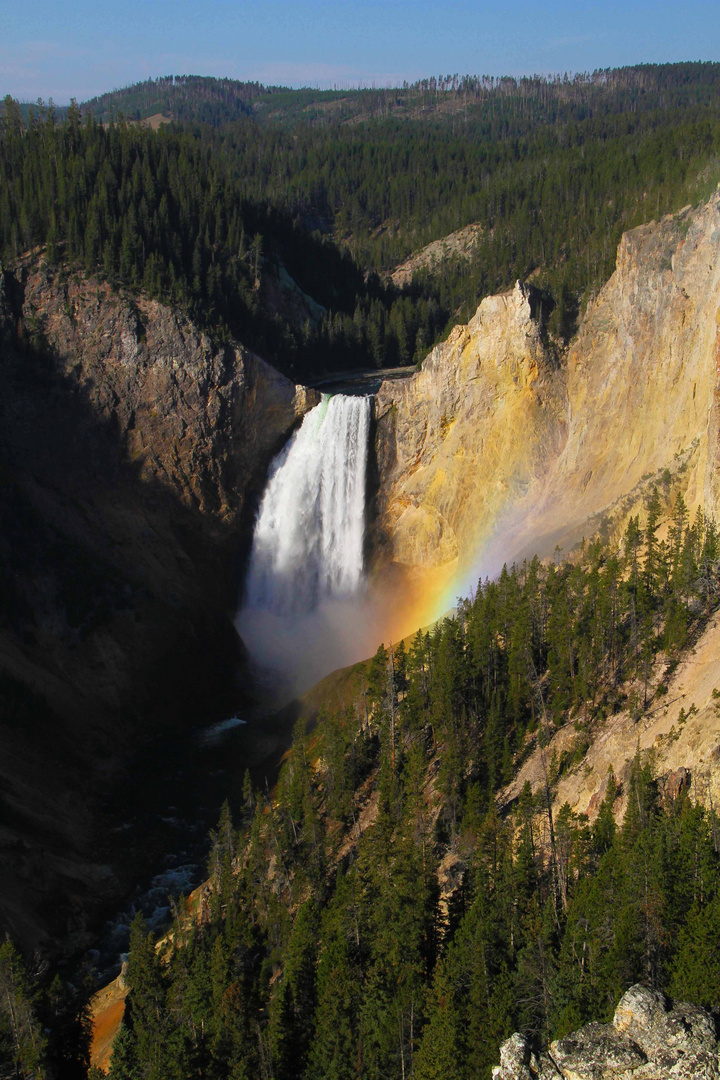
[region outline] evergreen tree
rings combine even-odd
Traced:
[[[46,1037],[40,1024],[35,1005],[35,995],[21,956],[11,941],[7,938],[0,946],[0,1063],[6,1075],[41,1079],[47,1076],[45,1057],[46,1049]],[[17,117],[6,115],[6,123],[17,123]]]

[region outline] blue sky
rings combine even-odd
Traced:
[[[632,63],[720,59],[720,5],[719,0],[690,2],[604,2],[488,3],[463,0],[363,0],[257,0],[152,0],[36,0],[23,4],[13,0],[0,0],[0,97],[8,93],[22,100],[53,97],[57,103],[79,100],[150,76],[185,73],[219,75],[296,86],[388,85],[432,74],[521,74],[589,70]]]

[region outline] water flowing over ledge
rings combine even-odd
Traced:
[[[324,395],[322,402],[306,415],[301,426],[273,462],[255,526],[244,604],[236,622],[250,652],[259,662],[309,686],[309,680],[352,658],[345,647],[352,622],[361,617],[365,584],[363,569],[366,476],[371,407],[369,396]]]
[[[308,613],[327,599],[355,595],[362,582],[367,447],[370,416],[370,398],[323,395],[323,401],[306,415],[301,426],[273,462],[255,528],[247,587],[247,605],[279,614]]]

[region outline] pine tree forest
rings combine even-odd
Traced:
[[[238,1078],[489,1077],[501,1041],[515,1030],[527,1032],[540,1047],[591,1019],[608,1020],[625,988],[637,981],[709,1007],[720,1007],[720,951],[715,930],[720,898],[720,834],[716,813],[682,792],[668,797],[654,776],[652,755],[638,753],[624,782],[609,772],[596,820],[551,805],[559,776],[581,765],[590,740],[619,709],[640,717],[663,702],[667,677],[720,602],[720,543],[714,522],[700,514],[690,523],[684,501],[652,488],[644,517],[630,517],[621,547],[586,542],[570,557],[505,568],[496,581],[486,581],[448,617],[405,643],[381,645],[372,660],[358,667],[355,700],[343,713],[322,712],[311,726],[301,719],[275,791],[258,792],[247,778],[241,806],[224,808],[211,838],[207,883],[194,909],[179,901],[174,925],[157,945],[138,914],[132,928],[127,977],[131,992],[111,1063],[110,1080],[179,1077]],[[0,1048],[21,1076],[81,1074],[33,1064],[52,1060],[42,1019],[53,996],[41,973],[28,972],[8,942],[1,954]],[[567,723],[577,732],[568,755],[544,755],[545,784],[533,794],[528,783],[511,805],[496,798],[528,755]],[[63,1001],[64,1023],[81,1034],[83,1017]],[[616,823],[617,800],[625,796],[625,815]],[[670,514],[666,539],[659,539],[659,524]]]
[[[561,343],[572,333],[583,305],[610,276],[621,231],[706,197],[713,188],[720,144],[720,65],[703,63],[631,68],[574,78],[513,80],[432,79],[401,90],[350,93],[282,91],[223,80],[156,80],[62,112],[41,102],[29,110],[7,97],[0,118],[0,257],[10,264],[27,250],[44,244],[49,263],[102,273],[111,283],[179,305],[220,339],[232,334],[299,381],[331,371],[414,364],[458,322],[469,319],[482,297],[529,279],[547,293],[548,331]],[[470,259],[455,257],[418,271],[405,289],[394,287],[387,274],[413,251],[472,223],[480,226],[480,240]],[[276,299],[288,277],[310,302],[294,313]],[[155,131],[139,123],[143,115],[174,107],[178,120]]]

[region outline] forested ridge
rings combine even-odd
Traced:
[[[610,276],[621,231],[702,198],[718,183],[720,65],[689,64],[623,69],[573,79],[429,80],[395,91],[292,91],[198,78],[156,80],[114,93],[115,104],[138,102],[135,112],[183,99],[174,124],[155,132],[122,118],[98,123],[106,114],[98,104],[70,108],[61,121],[50,107],[38,105],[25,122],[18,104],[6,98],[0,140],[0,251],[7,262],[42,243],[50,260],[100,273],[119,285],[180,305],[220,338],[231,333],[297,379],[308,379],[327,370],[416,363],[455,322],[468,318],[481,298],[528,277],[548,292],[549,333],[562,340],[572,333],[581,305]],[[480,223],[480,239],[470,260],[451,259],[420,273],[402,293],[385,281],[388,272],[415,249],[470,223]],[[288,294],[287,274],[314,304]],[[210,101],[221,111],[209,118],[203,111]]]
[[[645,64],[581,73],[538,76],[441,75],[428,77],[396,87],[350,87],[322,90],[315,88],[292,89],[217,77],[181,75],[152,78],[98,96],[82,103],[82,110],[102,123],[124,117],[138,122],[161,113],[180,121],[212,122],[218,127],[237,117],[238,111],[256,113],[261,121],[281,121],[287,125],[328,125],[394,115],[441,124],[493,116],[520,117],[536,123],[630,111],[641,112],[658,107],[666,108],[711,100],[720,79],[720,66],[711,62],[688,62],[671,64]]]
[[[681,496],[668,507],[654,489],[643,521],[630,519],[621,555],[597,541],[555,565],[534,561],[507,569],[428,633],[419,632],[409,645],[381,646],[369,666],[360,669],[355,703],[343,714],[322,713],[311,734],[298,722],[293,749],[271,798],[246,787],[243,806],[225,808],[213,840],[209,864],[211,895],[200,925],[177,922],[172,950],[156,954],[138,918],[129,957],[130,1005],[111,1077],[186,1075],[339,1078],[398,1076],[433,1078],[489,1077],[501,1040],[520,1028],[542,1045],[591,1019],[610,1019],[622,991],[638,980],[716,1009],[720,1004],[720,955],[712,929],[720,900],[720,837],[716,815],[681,795],[663,800],[649,757],[637,754],[627,785],[627,811],[619,827],[612,816],[620,781],[611,774],[594,824],[565,806],[551,814],[550,794],[563,770],[581,767],[586,746],[614,711],[628,707],[637,717],[663,698],[668,671],[717,605],[720,549],[715,525],[701,516],[690,525]],[[495,797],[532,748],[569,720],[578,729],[574,750],[564,759],[547,758],[547,792],[525,789],[517,803],[500,814]],[[671,513],[668,540],[658,540],[659,524]],[[358,824],[372,805],[371,826]],[[454,886],[439,870],[450,865]]]
[[[381,645],[372,661],[358,667],[354,700],[341,712],[322,711],[311,731],[301,719],[275,791],[255,791],[247,776],[240,805],[225,807],[211,840],[209,882],[201,908],[189,917],[181,901],[171,934],[157,951],[139,915],[133,925],[127,976],[131,991],[109,1074],[115,1080],[179,1077],[353,1078],[395,1076],[441,1078],[489,1077],[501,1041],[518,1028],[542,1045],[590,1020],[609,1019],[623,991],[637,980],[715,1009],[720,1007],[720,955],[715,930],[720,902],[720,832],[715,811],[696,804],[685,789],[669,796],[653,773],[653,755],[637,754],[628,775],[608,777],[594,823],[564,807],[550,809],[558,777],[581,766],[585,751],[611,715],[624,708],[637,718],[664,701],[669,673],[716,612],[720,598],[720,543],[715,523],[701,514],[690,524],[682,497],[663,485],[651,492],[644,517],[630,519],[621,547],[585,542],[571,558],[507,568],[428,632],[419,632],[408,644]],[[0,1000],[0,1046],[7,1075],[81,1076],[76,1056],[59,1068],[47,1016],[49,991],[41,971],[33,980],[9,945],[0,954],[0,978],[11,993]],[[575,724],[576,740],[562,759],[545,754],[546,786],[501,808],[496,797],[533,750],[565,724]],[[66,1005],[62,1014],[81,1047],[82,1015]],[[22,1005],[22,1039],[8,1004]],[[628,808],[617,826],[613,810],[622,794]]]

